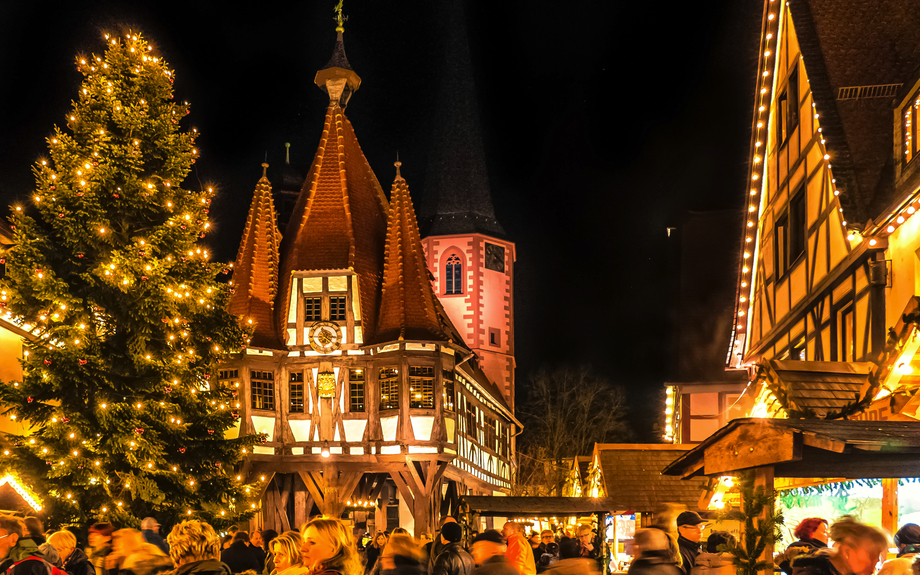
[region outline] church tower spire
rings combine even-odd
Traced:
[[[479,358],[479,364],[486,375],[502,392],[506,402],[513,408],[515,388],[513,273],[516,246],[506,239],[505,232],[495,217],[488,180],[471,61],[463,2],[458,0],[441,3],[445,29],[441,35],[445,43],[441,82],[434,122],[435,129],[420,219],[429,269],[433,272],[436,292],[453,325],[459,330],[466,344]]]
[[[425,189],[420,212],[423,236],[463,233],[479,233],[501,237],[506,234],[495,217],[487,173],[463,3],[459,1],[442,2],[444,51],[441,80],[436,102],[432,153],[429,159]]]
[[[342,13],[342,0],[335,7],[337,24],[336,30],[337,37],[332,56],[325,66],[317,72],[313,82],[329,95],[331,105],[338,105],[345,109],[351,96],[360,86],[361,80],[357,73],[351,68],[345,53],[343,36],[344,32],[344,22],[345,18]]]

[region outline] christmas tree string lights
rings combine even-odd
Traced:
[[[208,212],[215,194],[212,187],[197,191],[181,187],[200,151],[194,146],[198,131],[180,129],[190,105],[173,100],[173,73],[139,33],[106,37],[105,55],[79,56],[75,62],[84,79],[65,121],[47,140],[49,155],[33,164],[36,186],[29,202],[14,206],[11,219],[15,242],[6,259],[7,276],[0,284],[0,315],[31,334],[22,357],[23,381],[0,383],[0,410],[25,428],[24,434],[7,436],[0,457],[1,469],[27,481],[54,521],[107,521],[125,526],[138,524],[140,518],[151,514],[167,525],[192,514],[219,527],[250,517],[257,507],[259,490],[245,483],[247,478],[233,472],[258,436],[231,437],[239,419],[238,389],[217,379],[217,366],[227,354],[241,351],[249,338],[250,322],[226,313],[230,287],[215,280],[226,266],[210,262],[210,251],[199,243],[209,231]]]

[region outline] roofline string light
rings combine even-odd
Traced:
[[[734,358],[743,353],[744,339],[739,340],[748,329],[752,320],[749,310],[753,298],[758,255],[760,248],[757,226],[760,216],[765,178],[763,177],[766,164],[771,95],[775,90],[775,61],[782,18],[772,10],[775,0],[769,0],[765,20],[758,88],[755,97],[756,116],[752,136],[752,154],[748,210],[745,222],[741,267],[735,309],[735,320],[732,330],[728,361],[730,366],[738,366]],[[823,152],[823,160],[831,177],[831,185],[836,185],[836,180],[831,173],[831,157],[826,148],[826,141],[822,133],[819,139]],[[858,243],[863,239],[861,234],[852,232],[847,235],[847,239]],[[834,189],[834,197],[838,199],[841,191]],[[838,213],[844,212],[837,199]],[[845,229],[848,222],[842,219],[842,225]],[[814,121],[820,117],[815,110]],[[815,132],[821,133],[823,129],[819,126]],[[874,239],[869,245],[875,246]]]

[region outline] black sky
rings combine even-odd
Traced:
[[[606,0],[566,3],[543,0],[467,1],[468,22],[487,161],[497,217],[516,246],[516,336],[519,388],[525,388],[528,375],[541,366],[587,363],[629,389],[640,437],[646,439],[659,410],[653,396],[669,376],[674,271],[665,229],[688,210],[739,207],[743,200],[761,4],[752,0],[714,0],[704,3]],[[332,0],[243,3],[161,0],[60,2],[0,2],[0,111],[0,204],[7,205],[32,190],[31,164],[44,150],[44,138],[67,111],[81,79],[72,62],[77,53],[103,52],[102,32],[142,31],[176,72],[176,98],[193,103],[188,125],[199,129],[202,156],[186,187],[197,187],[195,180],[217,184],[220,193],[211,212],[218,230],[212,245],[222,259],[232,260],[264,155],[273,166],[283,162],[284,141],[292,142],[292,162],[308,165],[318,143],[327,98],[313,83],[314,72],[328,60],[333,42]],[[437,21],[441,0],[347,0],[346,54],[364,83],[349,104],[348,115],[383,188],[389,190],[396,151],[417,206],[422,197],[437,78]]]

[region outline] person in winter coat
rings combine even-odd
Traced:
[[[430,573],[433,569],[435,560],[442,550],[443,545],[441,544],[440,531],[446,523],[456,522],[455,518],[451,516],[443,516],[439,522],[438,530],[434,535],[433,540],[425,545],[422,552],[428,557],[428,572]]]
[[[792,561],[798,556],[812,553],[816,550],[826,548],[828,540],[828,521],[822,518],[813,517],[804,519],[800,522],[794,531],[794,535],[798,540],[789,545],[783,553],[777,557],[775,561],[784,573],[791,575],[792,571]]]
[[[96,575],[106,575],[105,566],[106,557],[112,552],[112,535],[114,531],[113,525],[109,523],[96,523],[90,527],[88,534],[88,539],[89,545],[87,549],[87,554],[90,562],[94,568]]]
[[[276,569],[273,561],[273,555],[271,543],[274,538],[278,537],[278,533],[272,529],[262,530],[261,534],[264,545],[265,552],[264,567],[262,573],[264,575],[269,575]]]
[[[311,575],[360,575],[363,571],[351,530],[344,525],[340,520],[332,518],[318,518],[309,522],[304,529],[301,550],[303,564],[311,570]]]
[[[912,524],[906,524],[899,529],[894,536],[894,542],[898,550],[897,558],[885,562],[879,571],[877,575],[912,575],[912,565],[920,552],[920,525]]]
[[[726,531],[716,531],[710,534],[707,540],[706,551],[699,554],[696,558],[696,563],[691,571],[691,575],[735,575],[735,568],[732,562],[732,557],[730,553],[723,553],[718,550],[720,546],[734,547],[736,543],[734,536]]]
[[[38,551],[38,547],[33,540],[29,537],[24,525],[18,518],[10,516],[0,516],[0,571],[9,575],[48,575],[49,571],[48,565]]]
[[[113,552],[108,559],[118,563],[117,575],[153,575],[173,568],[173,561],[157,546],[147,542],[141,531],[133,529],[122,529],[113,533]]]
[[[683,571],[685,575],[689,575],[695,563],[695,558],[699,555],[704,521],[696,512],[690,511],[684,511],[677,516],[676,523],[678,530],[679,536],[677,541],[681,558],[681,563],[680,567]]]
[[[626,575],[681,575],[682,571],[678,566],[671,551],[671,542],[667,532],[657,528],[651,528],[638,531],[634,540],[637,553],[637,557],[631,564]]]
[[[175,525],[167,537],[167,541],[170,547],[170,557],[177,568],[165,575],[230,575],[229,567],[219,561],[220,553],[220,546],[219,537],[211,526],[207,523],[195,520],[188,520]]]
[[[474,569],[474,562],[472,557],[460,544],[463,534],[463,528],[457,523],[448,523],[441,529],[440,536],[444,546],[442,552],[436,559],[432,575],[467,575]]]
[[[888,537],[882,532],[874,527],[859,523],[852,516],[845,516],[832,525],[829,531],[829,537],[834,543],[834,548],[820,549],[812,554],[800,556],[794,559],[792,565],[793,575],[871,575],[882,554],[888,547]]]
[[[387,543],[388,538],[385,532],[379,531],[376,535],[373,542],[366,547],[365,554],[365,573],[369,573],[373,571],[376,566],[379,557]]]
[[[168,555],[169,551],[169,547],[167,543],[159,533],[160,525],[158,521],[152,517],[148,517],[142,520],[141,525],[142,534],[146,542],[157,546],[164,554]]]
[[[31,538],[39,547],[46,542],[43,525],[39,519],[35,517],[26,517],[23,521],[29,538]]]
[[[560,560],[554,563],[551,569],[547,571],[547,575],[599,575],[598,565],[595,559],[583,556],[585,550],[583,542],[576,539],[564,538],[559,542],[560,556]]]
[[[275,570],[273,570],[271,575],[306,575],[310,572],[302,563],[302,558],[300,550],[302,542],[300,537],[295,533],[286,533],[281,536],[273,538],[271,542],[271,550],[274,558]]]
[[[523,535],[523,528],[521,524],[514,522],[506,522],[502,529],[502,534],[505,538],[507,543],[507,550],[505,555],[511,565],[517,571],[519,575],[536,575],[536,567],[533,558],[533,554],[529,544]]]
[[[55,567],[62,569],[62,562],[56,549],[48,542],[38,546],[38,551],[45,561]]]
[[[501,533],[494,529],[490,529],[478,534],[473,540],[471,548],[472,555],[477,566],[470,575],[518,575],[518,573],[506,558],[507,546]]]
[[[61,561],[61,568],[70,575],[94,575],[94,570],[85,553],[82,549],[77,548],[77,541],[75,536],[68,531],[59,531],[51,534],[48,538],[48,542],[56,550]]]
[[[233,535],[232,544],[221,552],[221,561],[230,567],[232,573],[241,573],[248,570],[259,572],[262,568],[259,564],[258,556],[251,550],[249,534],[245,531],[238,531]]]

